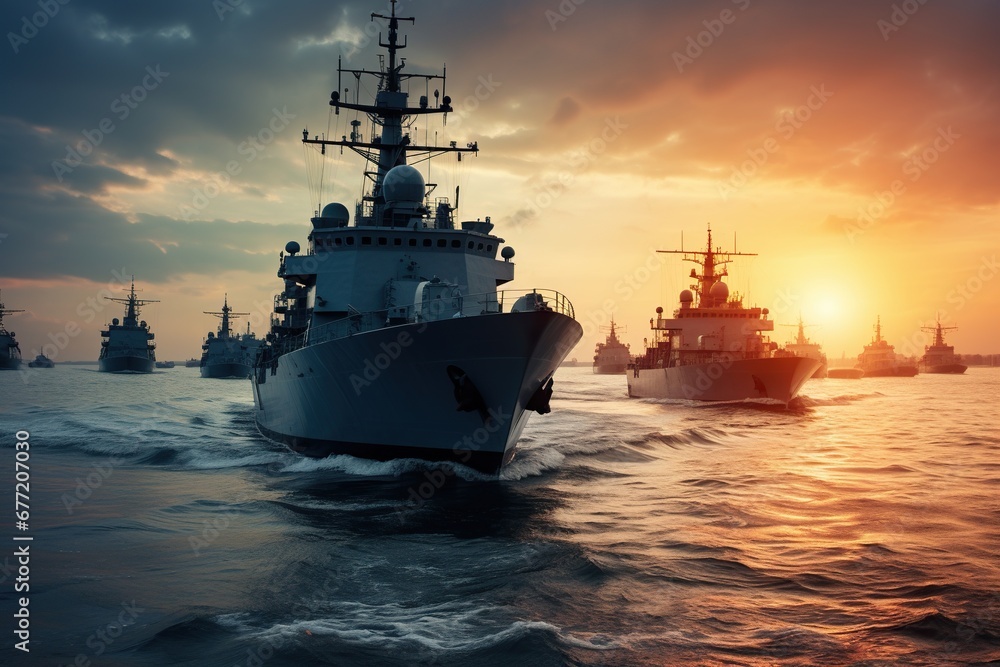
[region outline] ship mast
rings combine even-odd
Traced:
[[[155,303],[159,300],[143,300],[136,298],[136,291],[134,285],[134,274],[131,280],[131,287],[127,298],[104,297],[109,300],[117,302],[127,304],[126,315],[122,326],[138,326],[138,319],[140,312],[140,307],[149,303]]]
[[[388,51],[388,67],[381,67],[379,71],[343,68],[342,59],[338,58],[338,88],[331,93],[330,104],[339,116],[341,108],[366,113],[374,126],[381,127],[381,134],[366,141],[359,131],[360,121],[351,120],[352,132],[338,139],[309,138],[308,130],[303,130],[303,143],[320,145],[324,152],[327,145],[347,147],[376,167],[375,171],[364,171],[370,182],[370,189],[363,197],[363,215],[356,217],[356,225],[382,226],[385,200],[382,194],[383,181],[388,171],[398,165],[408,164],[407,153],[415,153],[417,163],[447,152],[464,153],[478,153],[478,142],[472,142],[461,148],[454,140],[447,146],[420,145],[412,143],[408,131],[411,116],[427,114],[446,114],[453,110],[450,97],[446,94],[439,98],[439,91],[434,89],[435,107],[430,106],[426,95],[421,95],[418,107],[407,106],[408,93],[403,90],[403,84],[410,79],[440,80],[442,91],[446,90],[446,69],[439,75],[402,73],[406,58],[399,57],[397,62],[397,52],[407,46],[405,38],[400,44],[398,32],[400,21],[416,22],[413,17],[396,16],[396,0],[391,0],[391,12],[389,16],[372,12],[371,19],[384,19],[389,21],[388,41],[384,41],[380,31],[378,44]],[[357,101],[361,78],[364,74],[377,78],[378,86],[374,104],[362,104]],[[343,74],[353,75],[356,85],[354,102],[341,100],[341,90],[346,94],[351,91],[347,88],[341,88]]]
[[[935,333],[935,340],[933,346],[936,347],[944,347],[945,345],[943,335],[943,331],[957,329],[957,327],[942,327],[940,320],[940,315],[938,315],[936,327],[921,327],[921,330],[928,332]],[[0,307],[2,307],[1,303]]]
[[[237,319],[241,316],[250,315],[250,313],[234,313],[228,305],[228,293],[224,298],[224,306],[220,312],[206,311],[202,313],[220,317],[222,321],[219,330],[219,338],[229,338],[232,334],[229,321]],[[249,332],[249,321],[248,323],[248,334]]]
[[[700,265],[703,273],[699,274],[693,268],[690,277],[697,280],[699,284],[691,286],[699,296],[698,308],[711,307],[720,305],[711,294],[711,287],[729,274],[725,265],[732,261],[733,256],[756,256],[758,253],[723,252],[720,247],[713,250],[712,243],[712,231],[709,223],[708,228],[708,238],[706,251],[664,250],[658,250],[659,253],[674,254],[683,254],[682,261],[688,261]],[[717,267],[722,267],[722,271],[716,271]]]
[[[3,323],[3,316],[7,314],[17,313],[25,311],[22,309],[6,309],[2,301],[0,300],[0,333],[9,335],[4,328]],[[0,295],[0,299],[1,299],[2,299],[2,295]]]

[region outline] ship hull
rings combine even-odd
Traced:
[[[574,319],[551,310],[460,318],[383,328],[302,348],[255,367],[251,379],[254,394],[256,422],[261,433],[308,457],[342,454],[377,460],[404,458],[457,462],[492,475],[515,456],[516,444],[531,412],[529,404],[582,335],[582,328]],[[459,409],[459,392],[454,377],[464,373],[482,399],[475,401],[464,393],[467,410]]]
[[[749,359],[707,364],[694,364],[667,368],[637,369],[627,375],[629,397],[639,398],[682,399],[708,401],[735,401],[764,398],[777,400],[786,403],[796,396],[802,386],[819,366],[821,362],[810,358],[789,356],[763,359]]]
[[[864,377],[912,377],[918,375],[918,369],[914,366],[895,366],[891,367],[874,369],[864,369]]]
[[[920,365],[920,373],[939,374],[964,374],[967,369],[966,365],[955,363],[948,364]]]
[[[201,367],[200,372],[202,378],[246,378],[250,376],[251,372],[251,368],[249,365],[232,362],[233,363],[219,363],[209,364]]]
[[[133,356],[113,356],[99,359],[99,371],[113,373],[152,373],[154,366],[154,360],[145,357]]]
[[[7,357],[0,357],[0,370],[20,370],[21,360],[17,358]]]
[[[855,368],[833,368],[828,370],[827,377],[835,379],[861,379],[865,374],[863,370]]]

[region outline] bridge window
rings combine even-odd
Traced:
[[[487,245],[487,252],[491,252],[493,251],[493,247],[491,243],[490,245]]]
[[[378,245],[380,246],[384,246],[388,245],[388,239],[385,237],[379,237],[378,240]]]
[[[484,249],[484,245],[483,243],[479,243],[477,248],[480,252],[481,251]]]
[[[433,244],[432,243],[431,239],[427,238],[425,238],[422,245],[425,247],[429,247]]]
[[[467,248],[470,250],[474,249],[475,245],[474,242],[470,241],[469,241],[467,245]]]
[[[410,238],[408,241],[408,245],[414,248],[417,244],[417,239],[415,238]]]
[[[459,248],[461,247],[461,243],[459,239],[453,239],[451,243],[451,247],[454,248]]]
[[[372,243],[372,237],[367,236],[363,236],[362,238],[361,236],[361,244],[364,245],[371,245]]]
[[[354,245],[355,241],[355,237],[350,236],[346,238],[346,244],[349,245]]]
[[[438,239],[437,244],[438,247],[446,247],[447,243],[446,239]]]
[[[402,239],[397,237],[393,239],[393,245],[396,246],[401,246],[402,244]]]
[[[339,246],[343,245],[343,239],[339,237],[338,237],[334,239],[334,245]]]

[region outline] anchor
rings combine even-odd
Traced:
[[[547,382],[543,382],[529,400],[524,408],[527,410],[533,410],[540,414],[548,414],[551,410],[549,403],[553,392],[553,380],[550,375]]]
[[[454,365],[450,365],[445,369],[454,385],[454,394],[457,404],[457,411],[478,411],[484,422],[490,418],[483,398],[479,391],[464,370]]]

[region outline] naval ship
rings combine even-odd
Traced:
[[[919,362],[919,369],[921,373],[944,374],[964,374],[968,367],[961,363],[960,357],[954,353],[954,347],[945,344],[943,331],[956,329],[958,327],[942,327],[939,318],[935,327],[922,327],[923,331],[931,332],[935,334],[934,344],[925,347],[925,352]]]
[[[748,399],[773,399],[787,404],[820,366],[820,360],[796,355],[776,355],[777,346],[762,333],[774,330],[774,322],[768,318],[768,308],[745,307],[739,295],[730,296],[728,285],[722,279],[728,275],[726,265],[738,256],[754,256],[755,253],[726,252],[712,246],[712,233],[709,225],[706,251],[669,250],[657,252],[682,254],[682,260],[696,263],[701,270],[692,269],[690,277],[698,281],[679,294],[679,306],[670,318],[663,317],[663,307],[656,307],[656,317],[649,321],[653,336],[644,355],[638,356],[627,376],[628,395],[637,398],[658,398],[712,401],[736,401]]]
[[[593,373],[598,374],[612,374],[619,375],[624,373],[631,360],[629,345],[621,342],[617,335],[616,325],[612,317],[608,334],[604,343],[598,343],[595,348],[595,353],[593,363]]]
[[[555,370],[584,333],[566,296],[545,289],[497,290],[514,279],[514,250],[494,233],[491,219],[456,220],[459,190],[452,201],[410,163],[422,163],[451,152],[459,159],[478,152],[478,143],[429,141],[426,119],[454,111],[446,91],[445,74],[406,73],[398,26],[414,18],[397,16],[394,0],[389,15],[371,14],[387,24],[387,36],[378,42],[386,51],[377,70],[338,68],[338,80],[329,102],[337,129],[329,137],[302,132],[305,146],[323,155],[331,146],[352,151],[366,160],[363,191],[352,212],[341,202],[316,208],[306,250],[291,240],[279,257],[278,274],[284,289],[275,297],[271,328],[251,375],[256,422],[262,434],[310,457],[343,454],[381,460],[404,458],[457,462],[492,475],[514,458],[518,440],[531,412],[549,413]],[[409,90],[426,91],[415,105],[409,99]],[[341,76],[355,85],[354,90],[343,88]],[[373,101],[360,93],[374,90]]]
[[[863,346],[863,352],[859,354],[857,367],[864,372],[864,377],[912,377],[918,374],[918,367],[901,361],[894,351],[894,347],[881,337],[880,315],[874,328],[875,336],[870,344]]]
[[[111,301],[126,304],[124,320],[120,322],[118,318],[114,318],[106,330],[101,332],[102,339],[99,360],[99,371],[117,373],[152,373],[155,362],[155,349],[154,336],[145,320],[139,321],[140,307],[159,300],[137,299],[133,277],[127,298],[104,297]]]
[[[0,301],[0,370],[19,370],[21,365],[22,358],[20,349],[15,337],[15,333],[7,330],[3,324],[3,315],[20,312],[24,312],[23,309],[6,309],[2,301]]]
[[[209,331],[202,347],[203,352],[200,362],[201,378],[248,378],[262,341],[256,338],[249,330],[249,322],[246,334],[234,334],[230,326],[231,321],[251,313],[232,313],[232,308],[228,306],[228,297],[226,294],[222,310],[217,312],[205,311],[203,313],[221,318],[221,322],[217,333]]]
[[[816,378],[826,378],[828,374],[828,361],[826,356],[821,349],[821,345],[810,340],[805,334],[805,326],[800,315],[798,323],[797,337],[793,341],[786,343],[784,347],[776,352],[776,356],[791,356],[808,357],[816,359],[820,361],[820,365],[811,377]],[[793,325],[783,325],[786,326],[795,326]]]

